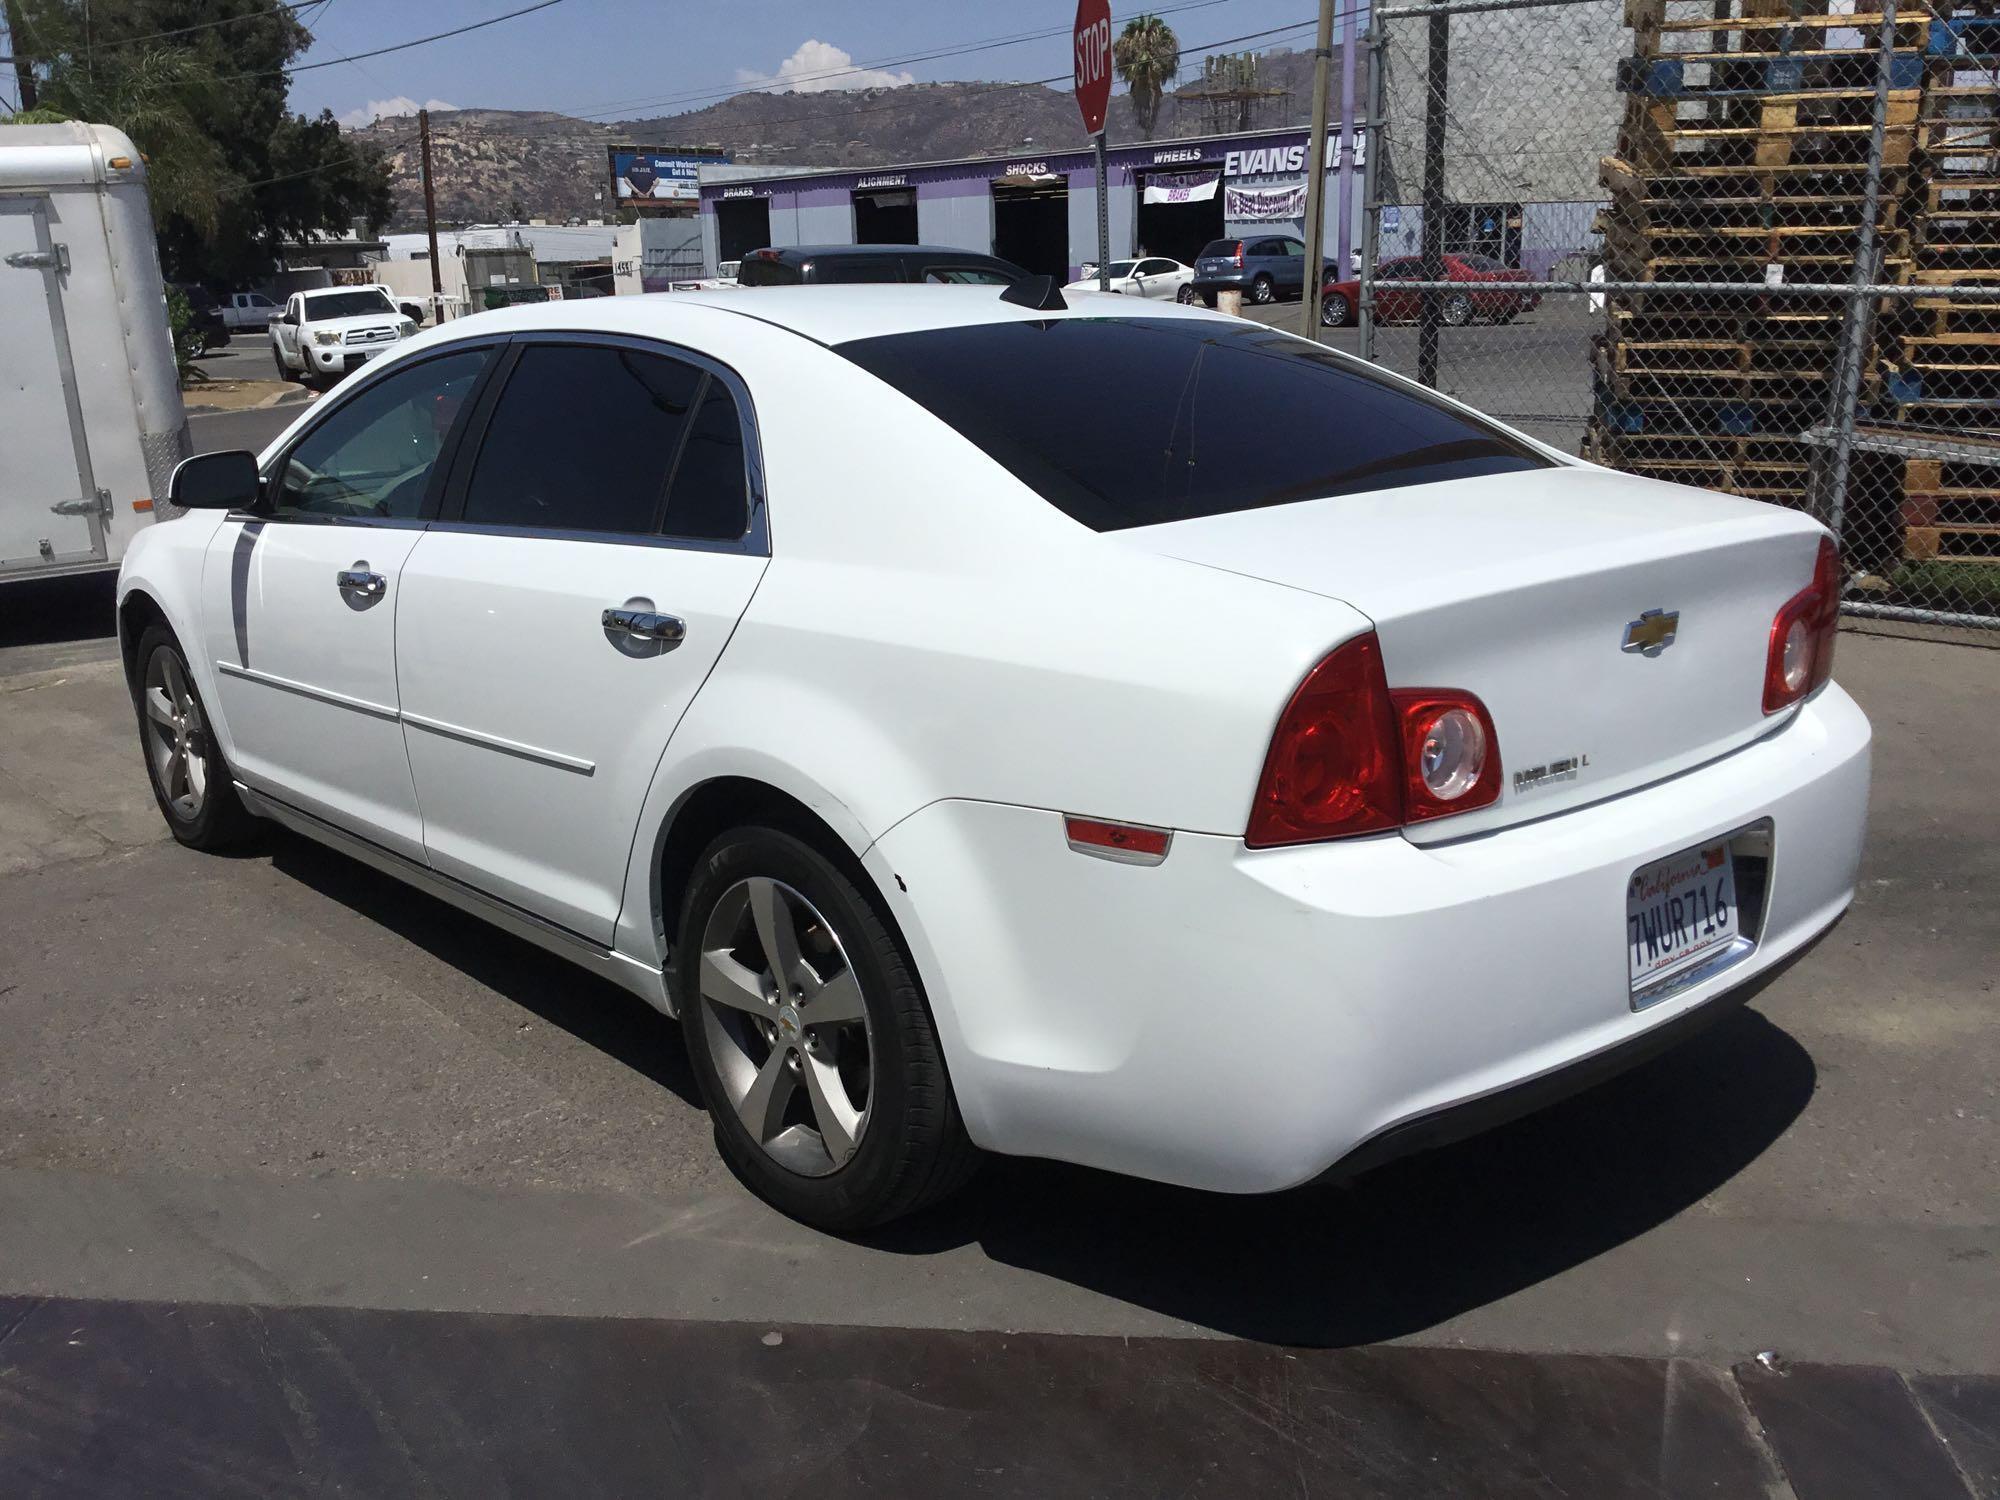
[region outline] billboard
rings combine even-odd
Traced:
[[[620,203],[665,202],[693,202],[698,200],[698,167],[726,164],[731,160],[727,154],[694,154],[637,147],[611,147],[609,153],[615,200]]]

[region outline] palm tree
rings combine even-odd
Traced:
[[[1130,90],[1135,116],[1145,137],[1152,137],[1164,89],[1177,75],[1180,59],[1178,37],[1158,15],[1142,14],[1127,23],[1114,45],[1113,58],[1117,71]]]

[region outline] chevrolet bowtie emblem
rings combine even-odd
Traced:
[[[1656,657],[1675,641],[1679,616],[1677,611],[1667,612],[1655,608],[1644,612],[1626,626],[1622,647],[1623,652],[1635,652],[1648,657]]]

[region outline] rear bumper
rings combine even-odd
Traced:
[[[1420,848],[1397,835],[1280,850],[1247,851],[1239,839],[1179,833],[1159,867],[1117,865],[1070,852],[1056,813],[970,801],[936,803],[894,827],[870,853],[930,989],[958,1099],[976,1140],[994,1150],[1058,1158],[1217,1191],[1270,1191],[1369,1163],[1523,1110],[1635,1060],[1631,1049],[1664,1045],[1734,992],[1747,992],[1834,923],[1851,899],[1865,818],[1870,734],[1864,715],[1838,687],[1828,687],[1780,730],[1710,765],[1623,797],[1482,836]],[[1641,1011],[1632,1010],[1624,947],[1626,882],[1637,865],[1769,818],[1773,843],[1757,947],[1735,964]]]

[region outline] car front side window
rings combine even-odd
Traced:
[[[270,517],[275,520],[346,519],[414,519],[421,515],[439,453],[470,396],[488,353],[483,348],[447,354],[383,376],[341,403],[289,450],[270,482]]]

